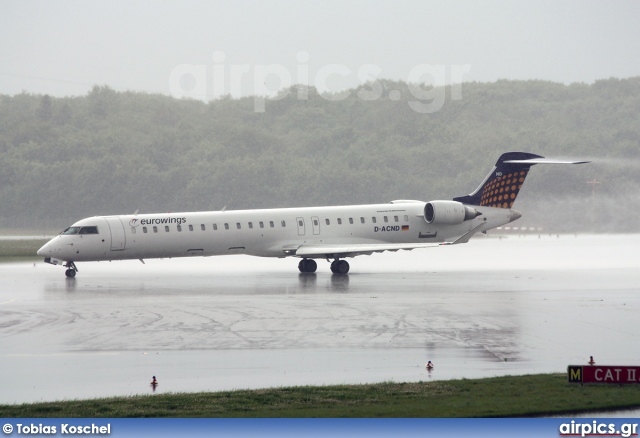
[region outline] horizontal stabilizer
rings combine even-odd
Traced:
[[[503,161],[504,163],[513,164],[583,164],[590,163],[590,161],[574,161],[560,160],[548,158],[535,158],[537,159],[521,160],[511,160]]]

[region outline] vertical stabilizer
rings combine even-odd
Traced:
[[[491,172],[474,192],[468,195],[453,199],[464,204],[500,208],[511,208],[522,186],[531,166],[538,164],[584,164],[590,161],[572,161],[552,159],[525,152],[509,152],[502,155]]]
[[[540,162],[544,157],[530,153],[520,152],[509,152],[503,154],[498,160],[494,168],[477,189],[472,193],[468,195],[454,198],[454,200],[465,204],[483,206],[502,208],[511,208],[523,184],[531,166]]]

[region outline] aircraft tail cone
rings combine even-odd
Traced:
[[[522,215],[519,211],[515,210],[510,210],[509,221],[510,222],[512,222],[520,218]]]

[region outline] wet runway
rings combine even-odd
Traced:
[[[0,264],[0,404],[150,393],[149,381],[154,374],[160,382],[156,392],[208,391],[293,385],[433,380],[566,371],[566,365],[586,363],[591,354],[599,364],[640,365],[639,321],[640,317],[640,235],[588,236],[477,238],[463,245],[352,258],[349,276],[332,275],[326,262],[320,260],[317,274],[299,274],[296,259],[264,259],[242,256],[164,260],[88,263],[78,265],[80,271],[75,279],[65,279],[64,269],[40,263]],[[430,374],[423,366],[430,359],[437,366]]]

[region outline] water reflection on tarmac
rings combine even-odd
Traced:
[[[0,264],[0,404],[150,393],[149,381],[154,374],[160,383],[155,392],[180,392],[316,384],[433,380],[550,372],[565,373],[567,365],[585,363],[592,354],[599,364],[640,365],[637,322],[640,316],[640,235],[558,237],[542,236],[473,239],[470,244],[354,258],[349,276],[331,275],[326,262],[320,261],[317,274],[299,274],[296,259],[263,259],[241,256],[164,260],[80,264],[78,277],[66,280],[63,269],[39,263]],[[424,367],[428,359],[437,367],[429,373]]]

